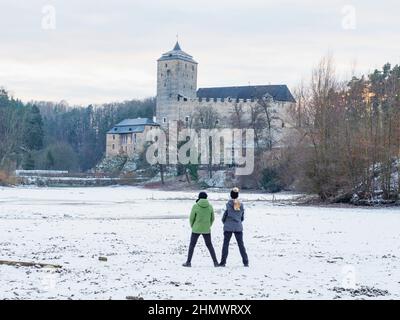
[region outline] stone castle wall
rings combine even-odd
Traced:
[[[222,126],[231,126],[234,118],[237,117],[238,112],[244,121],[249,120],[251,116],[251,109],[256,107],[259,103],[258,101],[246,99],[216,99],[196,98],[194,99],[182,99],[170,100],[167,105],[158,112],[156,121],[164,127],[171,121],[192,122],[195,117],[200,115],[202,110],[209,108],[211,108],[217,112],[219,116],[219,124]],[[275,102],[277,101],[271,103],[271,109],[275,111],[277,119],[286,124],[290,125],[289,109],[293,107],[293,103],[287,102]],[[166,123],[162,120],[166,118]]]
[[[163,129],[168,129],[168,124],[172,121],[178,121],[188,127],[192,127],[199,122],[199,117],[201,117],[202,111],[208,108],[212,108],[218,115],[218,123],[217,128],[251,128],[250,124],[252,112],[259,103],[257,100],[243,99],[216,99],[197,98],[193,99],[170,99],[169,103],[157,113],[157,121]],[[290,109],[293,108],[293,103],[287,102],[277,102],[275,101],[271,103],[271,111],[273,114],[272,126],[274,127],[275,137],[278,143],[287,135],[294,126],[290,114]],[[265,114],[261,114],[259,119],[265,119]],[[240,118],[241,126],[237,125]],[[167,119],[165,123],[163,119]]]

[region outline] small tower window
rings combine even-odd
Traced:
[[[167,122],[167,118],[165,116],[163,119],[163,123],[166,123]]]
[[[185,118],[185,122],[188,123],[190,118],[188,117],[190,116],[186,116]]]
[[[115,144],[112,144],[112,148],[114,151],[115,147]]]
[[[115,140],[115,135],[113,135],[113,140]]]
[[[165,64],[165,68],[169,67],[168,66],[166,62]]]

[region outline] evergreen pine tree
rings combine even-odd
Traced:
[[[26,148],[30,150],[40,150],[43,146],[43,140],[44,134],[43,127],[43,123],[39,108],[34,105],[28,107],[25,113],[23,131],[23,143]]]
[[[27,153],[24,160],[23,165],[22,165],[24,170],[34,170],[35,168],[35,162],[31,154],[32,153]]]

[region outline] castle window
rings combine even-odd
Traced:
[[[285,126],[285,124],[282,120],[282,128],[286,127]]]
[[[167,122],[167,118],[165,116],[163,119],[163,123],[166,123]]]
[[[194,66],[192,66],[192,71],[194,71]]]
[[[115,135],[113,135],[113,140],[115,140]]]
[[[165,67],[166,69],[168,66],[166,62]]]
[[[200,121],[203,125],[204,121],[204,118],[202,117],[201,116]]]
[[[215,125],[218,125],[220,121],[219,120],[218,118],[215,122]]]
[[[188,123],[189,121],[189,116],[186,116],[185,118],[185,122]]]
[[[112,148],[114,151],[115,147],[115,144],[112,144]]]
[[[136,144],[137,140],[137,136],[138,135],[134,134],[134,141]]]

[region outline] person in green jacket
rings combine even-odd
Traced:
[[[192,233],[190,243],[188,255],[187,262],[182,265],[185,267],[191,267],[191,262],[195,247],[200,236],[203,235],[204,240],[212,258],[215,267],[218,267],[219,265],[214,248],[212,244],[211,237],[211,227],[214,221],[214,212],[213,208],[207,199],[208,195],[204,192],[200,192],[198,199],[192,208],[190,216],[190,225],[192,229]]]

